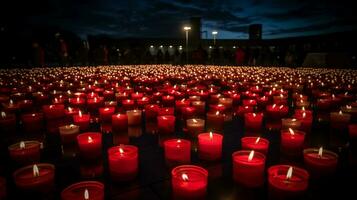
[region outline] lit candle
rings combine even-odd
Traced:
[[[43,111],[46,119],[48,120],[57,119],[61,118],[65,116],[65,112],[64,105],[62,104],[58,104],[54,105],[44,105],[42,108]]]
[[[37,141],[21,141],[21,142],[11,145],[8,148],[11,159],[18,163],[22,165],[34,163],[38,162],[40,159],[40,151],[41,143]]]
[[[158,116],[169,115],[174,115],[174,107],[166,107],[164,108],[160,108],[158,112]]]
[[[198,135],[198,154],[200,159],[205,160],[212,161],[221,159],[222,153],[222,146],[223,136],[219,134],[210,132],[211,133],[202,133]]]
[[[207,129],[210,130],[219,131],[223,131],[224,127],[224,122],[225,116],[218,111],[214,112],[209,112],[206,114],[207,124]]]
[[[142,111],[140,110],[130,110],[126,111],[126,112],[128,120],[128,125],[131,126],[137,125],[141,125],[142,117],[141,119],[142,115]]]
[[[164,134],[173,134],[175,131],[175,116],[169,115],[166,115],[162,116],[158,116],[157,118],[158,128],[158,132]]]
[[[1,112],[0,123],[0,130],[1,130],[5,132],[11,132],[15,130],[16,128],[16,118],[15,114],[7,114],[7,113],[3,111]]]
[[[192,101],[191,104],[191,106],[195,108],[198,115],[203,115],[205,112],[206,107],[206,103],[204,101],[196,100],[197,101]]]
[[[272,105],[267,105],[266,110],[267,118],[276,119],[280,119],[287,116],[289,111],[288,106],[274,104]]]
[[[247,130],[251,130],[258,131],[262,129],[263,117],[263,113],[245,113],[244,116],[244,123],[245,127]]]
[[[187,127],[188,131],[191,135],[192,136],[194,136],[204,131],[205,121],[206,120],[200,119],[187,119],[186,122]]]
[[[80,152],[82,157],[89,160],[94,160],[101,156],[102,154],[102,137],[101,133],[93,132],[86,132],[88,133],[83,133],[78,135],[77,138],[77,140]]]
[[[148,104],[150,105],[146,105],[145,108],[145,119],[148,120],[156,120],[157,118],[160,107],[158,105],[154,104]]]
[[[282,120],[281,118],[282,125],[282,129],[286,129],[290,128],[295,130],[299,130],[301,126],[301,121],[296,119],[297,118],[283,118]]]
[[[122,105],[125,111],[132,110],[135,108],[135,104],[134,100],[128,99],[124,100],[122,100]]]
[[[342,130],[347,128],[351,118],[351,116],[350,114],[344,113],[340,110],[339,112],[331,112],[330,115],[330,124],[331,128]]]
[[[164,141],[164,143],[165,161],[169,166],[173,166],[185,164],[189,164],[191,160],[191,143],[189,140],[181,139],[171,139]]]
[[[304,149],[304,162],[307,170],[308,170],[312,177],[317,178],[327,176],[333,174],[336,170],[337,165],[338,161],[338,155],[334,152],[323,149],[323,147],[319,147],[321,148],[312,148]]]
[[[206,194],[208,171],[198,166],[190,165],[182,165],[173,169],[171,173],[172,177],[171,181],[172,185],[173,194],[174,198],[185,199],[197,199],[204,198]]]
[[[61,200],[77,200],[81,199],[88,200],[104,200],[104,186],[105,185],[100,182],[94,181],[85,181],[81,182],[75,183],[65,188],[61,193]]]
[[[54,184],[55,170],[55,166],[51,164],[43,163],[39,163],[41,164],[38,164],[26,166],[15,171],[13,175],[14,179],[16,185],[19,189],[29,191],[46,192],[50,192],[53,188]]]
[[[138,149],[136,146],[128,145],[121,145],[119,146],[111,147],[108,151],[109,170],[112,180],[117,181],[126,181],[133,180],[136,176],[138,172]]]
[[[290,128],[287,130],[282,130],[281,133],[281,152],[287,155],[291,155],[296,156],[302,154],[303,147],[304,143],[305,136],[305,132],[294,130]]]
[[[266,161],[265,155],[259,152],[255,152],[254,150],[249,151],[245,150],[241,150],[241,151],[234,152],[232,156],[233,164],[233,179],[237,182],[247,187],[259,187],[263,185],[264,183],[264,179],[265,159]]]
[[[302,194],[308,189],[309,174],[306,170],[297,167],[285,165],[276,165],[269,168],[268,171],[269,195],[273,199],[290,199],[300,197],[301,199]]]
[[[259,137],[243,137],[241,140],[241,145],[243,150],[252,150],[260,152],[266,155],[267,155],[269,146],[269,142],[267,139]]]
[[[126,114],[122,114],[118,113],[119,114],[112,115],[112,128],[113,132],[115,132],[124,131],[128,129],[128,118]]]
[[[223,104],[228,110],[232,108],[233,104],[233,99],[231,98],[219,98],[218,103],[219,104]]]
[[[101,123],[110,123],[112,118],[112,116],[115,112],[115,107],[106,107],[104,108],[99,108],[99,116]]]
[[[42,113],[27,113],[29,114],[24,114],[21,116],[21,120],[25,131],[27,133],[37,133],[42,131],[43,127],[43,117]]]
[[[76,140],[76,138],[79,132],[79,126],[72,124],[68,125],[61,126],[59,127],[59,131],[62,143],[66,144],[67,143],[75,142]]]
[[[73,118],[74,124],[79,126],[81,131],[85,131],[89,129],[90,119],[90,114],[82,114],[81,110],[80,112],[79,110],[78,115],[73,115]]]
[[[170,107],[175,106],[175,97],[170,95],[165,95],[167,96],[162,96],[162,105],[165,107]]]

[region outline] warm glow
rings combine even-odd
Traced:
[[[252,150],[249,155],[248,157],[248,161],[251,161],[253,159],[254,155],[254,150]]]
[[[93,141],[93,140],[89,135],[88,137],[88,143],[92,143]]]
[[[183,173],[181,176],[183,180],[184,181],[188,181],[188,177],[187,174]]]
[[[195,119],[193,119],[193,122],[195,123],[199,122]]]
[[[286,175],[286,179],[288,179],[289,180],[292,176],[293,171],[293,167],[291,165],[288,170]]]
[[[305,107],[303,105],[302,110],[305,111]]]
[[[294,122],[298,120],[294,118],[290,120]]]
[[[82,113],[79,109],[79,114],[78,112],[79,117],[82,117]]]
[[[35,163],[33,166],[33,175],[34,177],[38,177],[40,175],[38,167]]]
[[[293,130],[294,129],[289,128],[289,131],[291,135],[294,135],[295,134]]]
[[[74,128],[74,124],[70,124],[69,126],[70,128]]]
[[[306,113],[304,111],[302,114],[303,119],[304,118],[306,117]]]
[[[187,26],[186,25],[183,29],[186,31],[192,30],[191,29],[191,27]]]
[[[260,140],[260,137],[258,137],[255,142],[255,144],[258,144]]]
[[[88,189],[85,189],[84,194],[84,198],[85,200],[89,200],[89,193]]]
[[[4,118],[6,118],[6,114],[3,110],[1,113],[1,117]]]
[[[253,113],[253,117],[256,117],[256,113]]]
[[[275,108],[276,106],[276,104],[274,104],[273,103],[272,108]]]
[[[178,138],[177,143],[181,143],[181,139],[179,139]]]
[[[342,115],[343,114],[341,109],[339,112],[339,115]]]
[[[320,147],[318,153],[318,155],[321,159],[323,152],[323,147]]]
[[[109,111],[109,108],[105,108],[104,111]]]
[[[26,142],[22,141],[20,143],[20,149],[25,149],[25,143]]]
[[[122,155],[124,152],[123,148],[119,147],[119,153]]]
[[[10,99],[9,104],[12,105],[13,105],[13,101],[14,100]]]
[[[77,102],[80,102],[80,98],[78,96],[77,98]]]
[[[212,140],[213,138],[213,133],[211,131],[209,134],[210,139]]]
[[[216,111],[216,115],[219,115],[219,111]]]
[[[282,105],[278,108],[281,109],[285,106],[283,105]]]
[[[68,111],[71,112],[72,112],[72,108],[70,107],[68,107]]]

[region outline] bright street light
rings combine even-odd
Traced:
[[[182,29],[184,29],[186,33],[186,64],[188,64],[188,33],[190,29],[191,31],[191,27],[190,26],[186,26]]]
[[[216,36],[218,33],[218,31],[212,31],[213,38],[214,42],[213,40],[214,44],[215,46],[216,44]]]

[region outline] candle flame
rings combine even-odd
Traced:
[[[71,112],[72,112],[72,108],[70,107],[68,107],[68,111]]]
[[[352,109],[352,106],[348,105],[346,105],[347,110],[348,109]]]
[[[289,180],[292,176],[293,171],[293,167],[291,165],[288,170],[286,175],[286,179]]]
[[[25,149],[25,142],[23,141],[21,141],[19,147],[20,145],[20,149]]]
[[[293,130],[294,129],[289,128],[289,131],[291,135],[294,135],[295,134]]]
[[[94,102],[97,102],[97,98],[95,96],[94,98]]]
[[[256,117],[256,113],[253,113],[253,117]]]
[[[339,115],[342,115],[343,114],[341,109],[339,112]]]
[[[9,104],[12,105],[13,104],[13,100],[11,99],[10,98]]]
[[[74,128],[74,124],[70,124],[69,126],[70,128]]]
[[[195,119],[193,119],[193,122],[195,123],[199,122]]]
[[[124,151],[122,147],[119,147],[119,151],[121,155],[125,152]]]
[[[258,144],[260,140],[260,137],[258,137],[255,142],[255,144]]]
[[[213,133],[211,131],[209,134],[210,139],[212,140],[213,138]]]
[[[302,115],[303,118],[307,117],[306,116],[306,112],[303,112]]]
[[[84,198],[85,200],[89,200],[89,193],[88,189],[85,189],[84,194]]]
[[[303,105],[302,110],[305,111],[305,107]]]
[[[80,102],[80,98],[78,96],[77,98],[77,102]]]
[[[252,150],[249,155],[248,157],[248,161],[251,161],[253,159],[254,155],[254,150]]]
[[[282,105],[278,108],[281,109],[285,106],[283,105]]]
[[[93,141],[93,140],[89,135],[88,137],[88,143],[92,143]]]
[[[216,111],[216,115],[219,115],[219,111]]]
[[[181,176],[183,180],[184,181],[188,181],[188,177],[187,174],[183,173]]]
[[[3,110],[1,113],[1,117],[4,118],[6,118],[6,114]]]
[[[104,111],[108,111],[109,109],[110,108],[105,108]]]
[[[162,118],[165,120],[167,120],[167,117],[163,116]]]
[[[276,104],[274,104],[273,103],[272,108],[275,108],[276,106]]]
[[[318,155],[321,159],[323,152],[323,148],[322,146],[319,148]]]
[[[51,109],[55,106],[52,105],[50,105],[49,108]]]
[[[81,116],[82,118],[82,113],[79,109],[79,114],[78,112],[80,118]]]
[[[38,166],[35,164],[33,166],[33,175],[34,177],[38,177],[40,175]]]
[[[185,98],[184,98],[180,101],[183,102],[185,101]]]
[[[298,120],[294,118],[290,120],[294,122]]]

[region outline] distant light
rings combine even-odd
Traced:
[[[233,49],[237,48],[235,47],[237,46],[233,46]]]
[[[224,47],[222,46],[218,47],[221,49]]]
[[[213,46],[209,46],[209,49],[213,48],[211,47]]]
[[[119,49],[116,49],[116,51],[119,51]]]
[[[153,44],[152,46],[151,44],[150,48],[154,48]]]
[[[182,48],[181,44],[179,47],[180,48]]]
[[[174,46],[170,45],[169,48],[172,48]]]
[[[191,27],[189,26],[185,26],[183,29],[186,31],[191,30]]]
[[[163,45],[160,45],[160,48],[163,48]]]
[[[218,31],[212,31],[213,36],[214,35],[217,35],[218,33]]]

